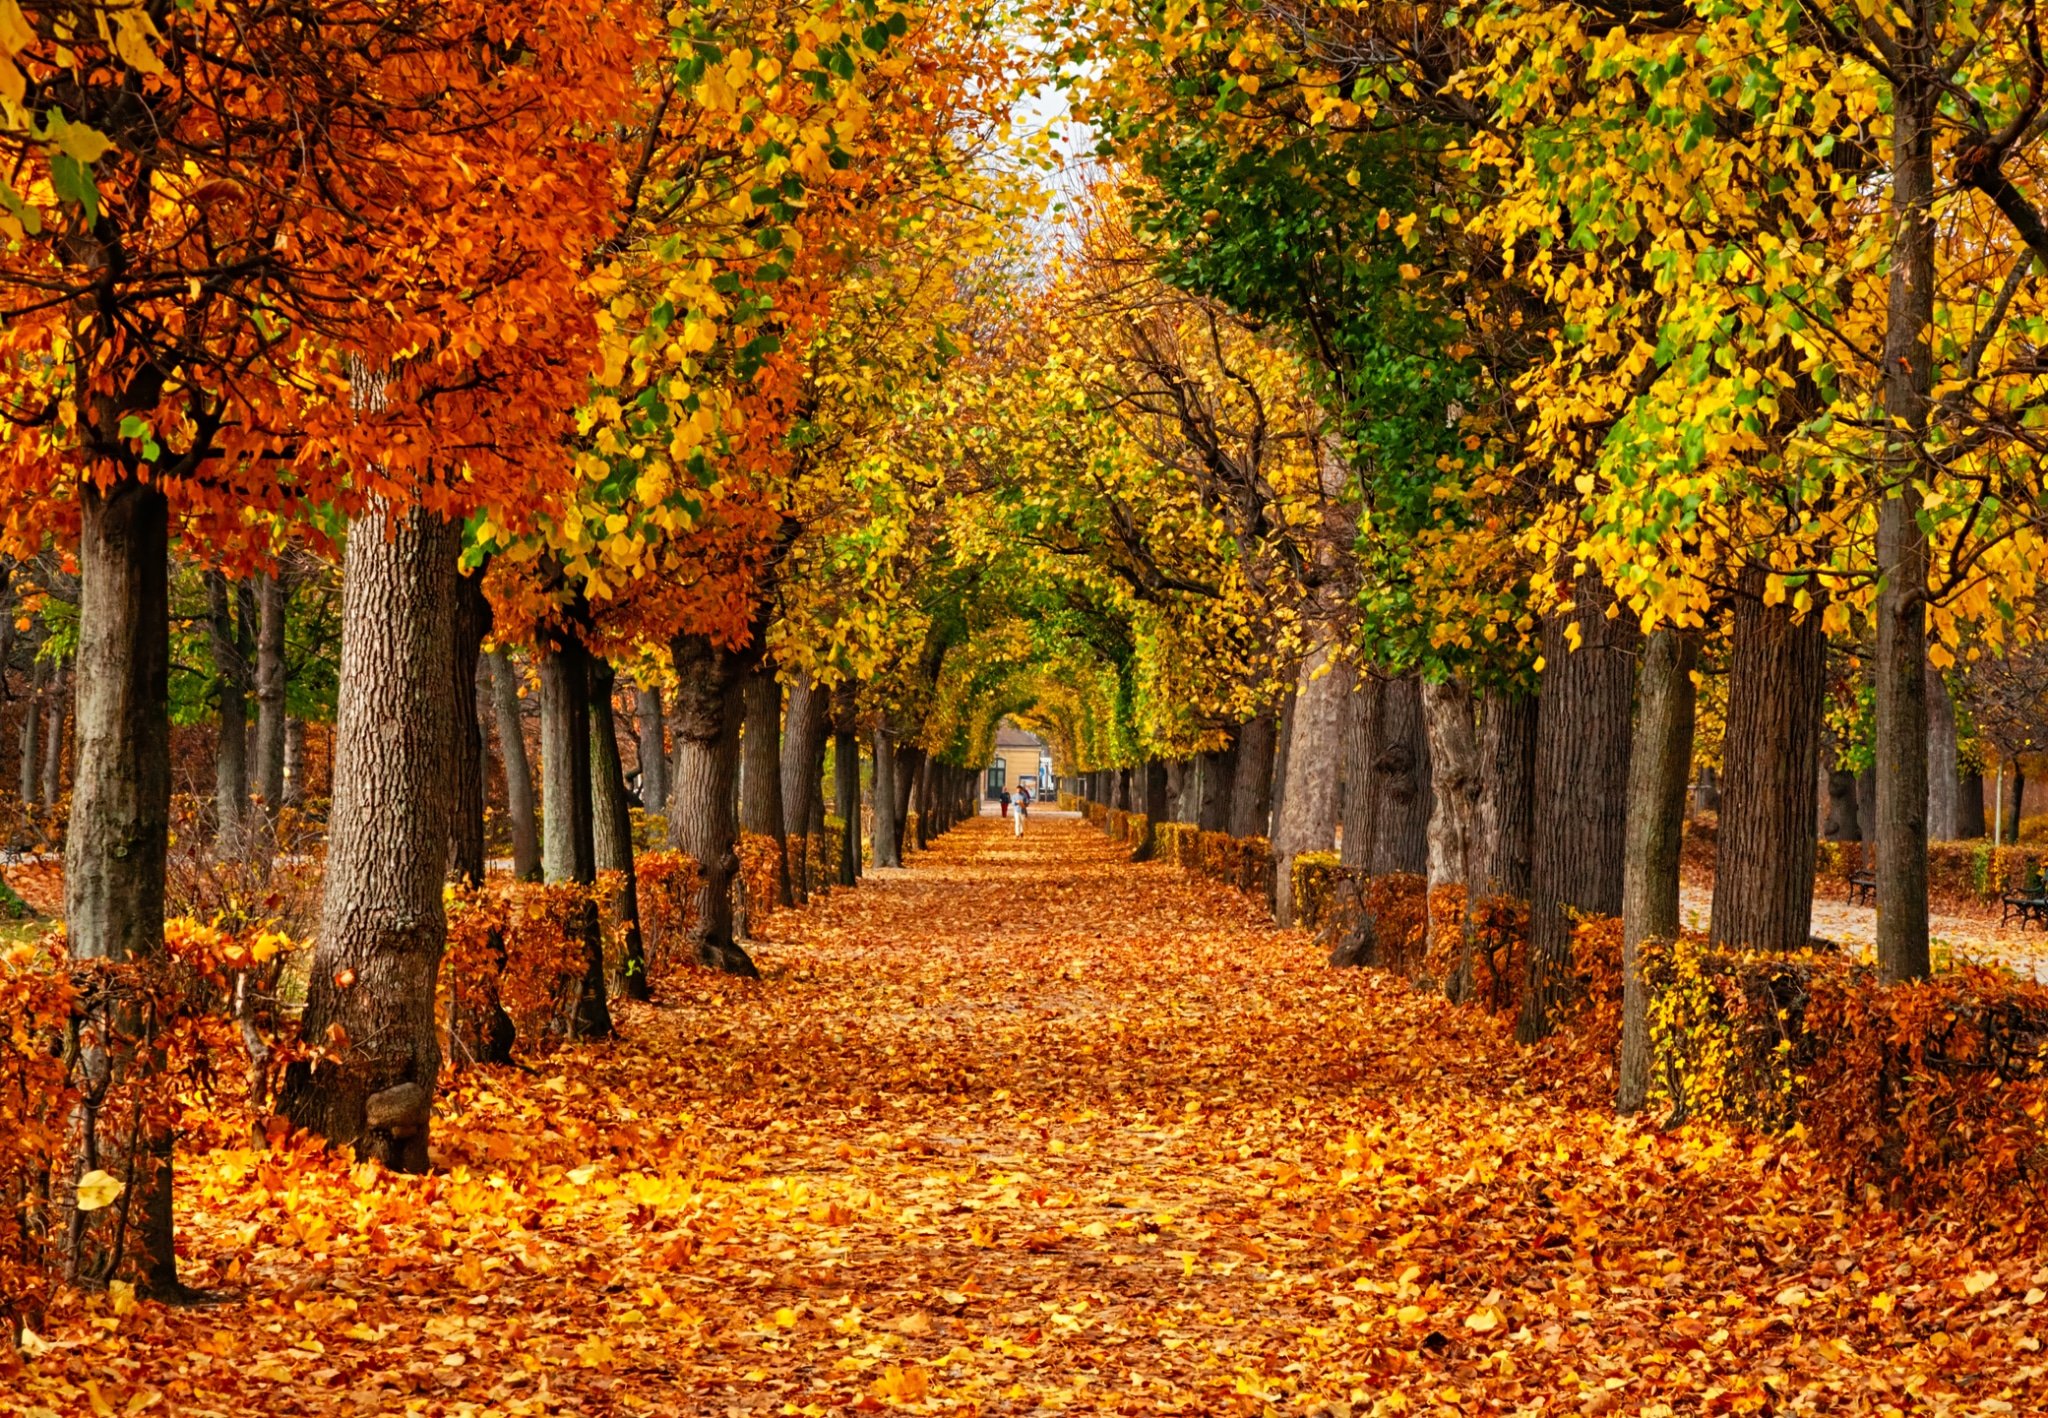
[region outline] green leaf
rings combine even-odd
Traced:
[[[84,208],[90,221],[96,222],[99,215],[99,199],[90,168],[62,151],[52,154],[50,159],[52,186],[60,200],[74,202]]]

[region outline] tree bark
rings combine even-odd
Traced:
[[[1550,1033],[1553,1012],[1571,986],[1571,910],[1615,916],[1621,905],[1635,649],[1639,635],[1633,619],[1606,616],[1611,597],[1597,573],[1588,571],[1574,587],[1575,608],[1548,614],[1544,622],[1542,704],[1538,719],[1528,980],[1517,1038],[1530,1044]],[[1581,647],[1573,651],[1566,628],[1575,621],[1580,626]]]
[[[1132,861],[1137,862],[1152,860],[1157,854],[1156,828],[1165,820],[1169,808],[1167,765],[1158,759],[1149,759],[1140,767],[1142,808],[1146,823],[1141,840],[1133,850]]]
[[[741,785],[741,827],[744,832],[770,838],[775,844],[776,878],[776,904],[787,908],[794,903],[787,843],[786,820],[781,786],[782,728],[782,689],[773,667],[761,660],[749,674],[744,692]]]
[[[1438,886],[1455,883],[1465,887],[1460,914],[1460,961],[1444,988],[1452,1000],[1463,1000],[1471,994],[1475,964],[1474,911],[1479,888],[1480,856],[1480,799],[1483,780],[1472,693],[1465,681],[1451,680],[1421,684],[1420,695],[1430,746],[1432,812],[1428,832],[1428,887],[1432,897]]]
[[[636,688],[637,765],[641,780],[641,806],[649,813],[659,815],[666,810],[668,769],[663,701],[659,688]]]
[[[1641,971],[1641,949],[1645,942],[1675,940],[1680,928],[1680,864],[1686,795],[1695,728],[1696,692],[1692,674],[1697,658],[1697,634],[1668,627],[1655,631],[1645,643],[1639,674],[1638,702],[1629,771],[1623,899],[1623,1017],[1618,1070],[1617,1113],[1634,1114],[1644,1106],[1650,1076],[1649,992]]]
[[[479,885],[485,877],[486,855],[484,815],[486,765],[483,733],[478,713],[477,673],[482,643],[491,630],[492,611],[479,573],[459,574],[456,581],[451,664],[453,708],[452,803],[449,868],[455,879]]]
[[[809,877],[810,829],[813,805],[821,790],[818,773],[828,722],[829,696],[806,672],[800,674],[788,692],[781,765],[781,789],[789,834],[797,839],[799,857],[792,863],[793,893],[800,904],[807,898]]]
[[[284,805],[288,807],[302,807],[307,799],[306,786],[307,781],[306,738],[307,726],[305,720],[288,715],[286,720],[284,758]]]
[[[638,898],[632,821],[618,740],[614,703],[616,672],[607,661],[593,657],[590,666],[590,724],[593,843],[597,871],[622,873],[615,907],[623,929],[620,989],[628,998],[644,1001],[652,998]]]
[[[64,665],[58,664],[52,668],[51,681],[44,709],[44,727],[42,747],[42,802],[53,806],[62,801],[62,775],[67,693],[67,677]],[[68,678],[75,682],[75,674]]]
[[[592,660],[575,627],[559,627],[552,632],[556,642],[540,647],[543,807],[543,870],[549,884],[571,883],[588,888],[595,887],[597,864],[593,807],[592,714]],[[606,1038],[614,1031],[608,1003],[601,922],[594,894],[586,895],[573,924],[581,940],[584,968],[569,1026],[573,1038]]]
[[[255,673],[256,721],[252,754],[251,785],[272,821],[284,802],[286,721],[288,666],[286,650],[287,600],[282,581],[275,572],[257,577],[256,595],[258,606]]]
[[[440,1063],[434,988],[446,932],[442,893],[450,818],[449,765],[455,732],[451,685],[459,527],[421,508],[395,512],[377,502],[350,523],[344,559],[342,640],[336,730],[336,769],[321,924],[302,1021],[303,1037],[322,1053],[287,1070],[280,1110],[295,1124],[397,1171],[426,1171],[432,1101]]]
[[[1824,831],[1829,840],[1845,842],[1860,842],[1864,839],[1859,808],[1856,775],[1844,769],[1825,770],[1828,809]]]
[[[507,784],[507,802],[515,878],[524,881],[540,881],[542,869],[532,772],[526,748],[517,669],[502,646],[489,654],[497,735]]]
[[[837,871],[837,883],[845,888],[856,885],[861,873],[861,838],[860,759],[856,719],[857,711],[857,687],[850,680],[838,687],[833,696],[834,771],[834,809],[842,820],[842,839]]]
[[[1234,741],[1227,748],[1202,753],[1198,758],[1199,793],[1197,823],[1201,831],[1224,832],[1229,830],[1237,757],[1237,746]]]
[[[1343,712],[1343,795],[1340,864],[1360,875],[1371,874],[1381,801],[1381,786],[1376,766],[1381,754],[1386,683],[1370,670],[1360,670],[1354,691],[1346,697]]]
[[[670,802],[670,834],[675,846],[697,863],[700,875],[690,936],[695,957],[703,966],[757,979],[760,971],[733,935],[733,884],[737,873],[735,797],[746,676],[751,667],[751,654],[722,649],[703,636],[680,636],[670,647],[679,682],[670,722],[675,745]]]
[[[66,945],[75,959],[148,963],[162,958],[166,859],[170,814],[168,510],[160,485],[124,479],[103,490],[88,478],[80,486],[79,597],[76,663],[74,791],[65,847]],[[98,1163],[127,1184],[118,1204],[92,1213],[74,1212],[67,1259],[72,1274],[82,1274],[88,1249],[108,1262],[93,1278],[108,1281],[127,1269],[146,1293],[175,1298],[185,1293],[177,1278],[172,1219],[173,1137],[167,1123],[144,1123],[141,1134],[101,1153]],[[134,1022],[117,1006],[96,1032],[101,1042],[80,1060],[90,1082],[130,1072],[146,1075],[159,1063],[147,1048],[103,1042],[135,1035]]]
[[[1928,793],[1925,612],[1930,552],[1919,519],[1924,500],[1917,486],[1921,446],[1928,430],[1934,376],[1928,336],[1934,319],[1937,238],[1932,211],[1935,194],[1934,127],[1947,84],[1929,52],[1936,21],[1920,0],[1913,0],[1917,23],[1902,27],[1898,82],[1893,84],[1889,198],[1893,226],[1883,355],[1883,404],[1896,440],[1878,466],[1876,556],[1879,575],[1874,656],[1876,819],[1865,827],[1875,843],[1876,957],[1887,982],[1926,977],[1930,969],[1927,833]]]
[[[897,747],[894,777],[895,799],[894,829],[896,836],[896,865],[903,865],[903,851],[908,825],[909,809],[915,784],[924,756],[923,750],[915,745],[908,747]]]
[[[32,663],[30,674],[30,692],[25,704],[19,731],[19,796],[24,806],[33,806],[38,802],[41,730],[43,717],[41,710],[49,667],[39,656]]]
[[[1932,841],[1952,841],[1961,839],[1961,766],[1954,704],[1941,672],[1930,663],[1926,668],[1928,814],[1927,833]]]
[[[242,856],[244,818],[248,796],[247,725],[249,658],[243,651],[248,627],[236,627],[233,590],[223,573],[208,570],[205,577],[209,604],[209,643],[218,690],[215,775],[215,856],[228,861]]]
[[[1734,610],[1722,769],[1722,796],[1710,934],[1716,942],[1762,950],[1804,949],[1810,937],[1813,880],[1818,821],[1818,761],[1825,668],[1825,637],[1818,610],[1795,622],[1790,604],[1764,605],[1765,571],[1753,566],[1744,571]]]
[[[1425,873],[1428,861],[1428,826],[1432,813],[1432,769],[1429,759],[1430,744],[1423,709],[1420,677],[1414,674],[1383,682],[1379,750],[1374,763],[1376,785],[1375,831],[1371,875],[1396,872]]]
[[[1480,802],[1481,869],[1490,895],[1526,900],[1529,896],[1534,824],[1534,776],[1540,700],[1535,696],[1511,690],[1489,691],[1484,698],[1481,755],[1483,779]]]
[[[1958,836],[1965,841],[1986,837],[1986,826],[1984,805],[1985,787],[1982,771],[1973,768],[1962,771],[1958,820]]]
[[[1345,666],[1333,662],[1334,648],[1326,645],[1307,658],[1301,667],[1291,719],[1285,784],[1274,830],[1275,918],[1280,925],[1293,925],[1295,918],[1292,872],[1293,860],[1304,852],[1327,851],[1333,843],[1336,824],[1336,783],[1342,747],[1340,717],[1352,678]]]
[[[895,818],[896,790],[896,759],[893,730],[885,725],[877,725],[873,738],[874,773],[871,790],[872,806],[872,860],[876,867],[901,867],[899,847],[900,835]]]
[[[1236,766],[1232,792],[1229,832],[1237,838],[1265,838],[1269,834],[1276,745],[1276,723],[1273,715],[1269,713],[1256,716],[1244,724],[1238,733]]]

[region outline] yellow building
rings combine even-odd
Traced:
[[[994,798],[1004,791],[1015,792],[1020,784],[1029,787],[1035,800],[1041,795],[1040,784],[1051,784],[1053,770],[1050,748],[1044,741],[1005,720],[998,725],[991,760],[985,774],[985,797]]]

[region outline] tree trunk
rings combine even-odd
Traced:
[[[1876,776],[1874,768],[1867,767],[1855,776],[1855,791],[1858,819],[1862,842],[1874,843],[1877,811],[1876,804]],[[1866,850],[1864,856],[1865,866],[1870,865],[1873,859],[1870,851]]]
[[[1371,875],[1396,872],[1425,873],[1428,861],[1428,825],[1432,814],[1429,740],[1423,711],[1420,677],[1414,674],[1383,682],[1379,750],[1374,762],[1376,783],[1375,833]]]
[[[1474,911],[1480,883],[1479,809],[1483,779],[1471,689],[1461,680],[1422,683],[1420,693],[1430,748],[1432,812],[1428,832],[1427,883],[1432,899],[1437,887],[1454,883],[1465,887],[1460,916],[1461,949],[1458,964],[1444,989],[1452,1000],[1463,1000],[1471,994],[1475,964]],[[1433,938],[1436,924],[1432,919],[1428,930]]]
[[[1380,756],[1386,683],[1371,671],[1362,669],[1356,678],[1356,689],[1346,697],[1343,712],[1343,795],[1340,855],[1343,866],[1361,875],[1371,874],[1382,790],[1375,766]]]
[[[273,821],[284,800],[285,755],[288,666],[286,648],[287,600],[282,582],[276,573],[259,575],[255,585],[258,607],[254,685],[256,701],[256,722],[252,752],[251,787],[261,798],[264,811]]]
[[[663,702],[659,688],[636,688],[637,766],[641,780],[641,807],[650,814],[660,815],[666,810],[668,767]]]
[[[1936,260],[1934,137],[1937,115],[1947,87],[1928,51],[1934,18],[1915,0],[1918,22],[1902,28],[1899,81],[1892,85],[1889,206],[1893,225],[1883,358],[1883,404],[1897,439],[1878,466],[1876,556],[1880,576],[1876,611],[1875,684],[1876,820],[1865,827],[1875,843],[1876,957],[1887,982],[1926,977],[1930,968],[1927,833],[1928,792],[1925,611],[1929,571],[1929,549],[1921,523],[1920,450],[1929,426],[1933,374],[1929,337],[1934,315]]]
[[[837,881],[843,888],[856,885],[861,873],[861,823],[859,743],[856,724],[857,706],[857,687],[850,680],[838,687],[833,696],[834,769],[834,805],[843,825],[840,857],[837,867]]]
[[[1711,926],[1711,939],[1726,945],[1775,950],[1803,949],[1809,941],[1818,815],[1818,761],[1825,668],[1825,639],[1818,608],[1795,623],[1790,604],[1764,605],[1765,571],[1755,565],[1744,571],[1734,610],[1723,756],[1722,805],[1718,835]]]
[[[19,733],[19,796],[24,806],[34,806],[38,801],[41,729],[43,716],[41,710],[49,668],[46,662],[39,657],[33,661],[30,674],[30,693],[25,702]]]
[[[286,720],[284,758],[284,805],[288,807],[302,807],[306,800],[307,769],[306,764],[306,721],[288,715]]]
[[[792,862],[793,892],[799,904],[807,898],[810,873],[810,824],[814,802],[820,791],[818,768],[828,727],[829,696],[805,671],[792,685],[788,693],[781,768],[781,788],[789,835],[796,839],[797,859]]]
[[[249,666],[243,643],[248,638],[246,626],[238,633],[234,613],[234,593],[223,573],[211,570],[205,574],[209,606],[209,642],[218,689],[215,776],[215,856],[229,861],[242,855],[242,829],[248,794],[247,719]]]
[[[1140,767],[1142,808],[1146,823],[1141,840],[1133,850],[1132,861],[1139,862],[1152,860],[1157,854],[1156,828],[1166,819],[1168,809],[1168,765],[1157,759],[1149,759]]]
[[[539,881],[542,871],[533,779],[525,742],[518,673],[507,652],[501,647],[489,653],[495,718],[501,758],[507,782],[507,807],[512,844],[514,876],[521,881]]]
[[[1982,772],[1974,768],[1962,770],[1958,819],[1958,837],[1963,840],[1982,839],[1986,834],[1986,826],[1984,806],[1985,787]]]
[[[903,865],[903,852],[908,823],[909,809],[915,784],[925,752],[919,747],[897,747],[894,777],[895,801],[894,829],[896,836],[896,865]]]
[[[1647,1095],[1651,1061],[1648,987],[1641,974],[1641,949],[1645,942],[1675,940],[1680,928],[1680,863],[1686,794],[1694,736],[1696,693],[1692,673],[1697,657],[1697,633],[1666,627],[1653,632],[1644,645],[1639,674],[1638,702],[1629,771],[1623,899],[1623,1015],[1616,1111],[1627,1116],[1641,1110]]]
[[[42,747],[42,802],[54,806],[62,800],[62,774],[67,692],[67,679],[64,665],[53,666],[44,715],[45,720]]]
[[[745,716],[742,741],[741,826],[744,832],[772,839],[775,846],[776,878],[776,904],[785,908],[795,904],[788,855],[785,811],[781,788],[782,724],[782,691],[774,669],[763,660],[750,672],[744,691]]]
[[[1225,832],[1229,830],[1237,756],[1237,747],[1234,741],[1227,748],[1202,753],[1198,758],[1199,790],[1197,822],[1200,831]]]
[[[1828,807],[1824,833],[1829,840],[1844,842],[1861,842],[1864,836],[1860,817],[1856,776],[1845,769],[1832,769],[1825,772]]]
[[[1343,665],[1332,665],[1328,673],[1317,673],[1332,661],[1334,650],[1327,645],[1310,656],[1301,667],[1291,720],[1285,784],[1274,830],[1275,918],[1280,925],[1292,925],[1296,917],[1291,868],[1296,857],[1305,852],[1327,851],[1333,843],[1336,824],[1336,785],[1342,747],[1340,718],[1352,678]]]
[[[557,642],[540,648],[543,862],[545,877],[550,884],[571,883],[589,888],[595,885],[597,866],[593,799],[592,724],[591,697],[593,685],[592,659],[574,627],[559,627],[550,632]],[[603,951],[602,926],[594,894],[589,894],[576,914],[574,928],[581,941],[584,968],[569,1026],[573,1038],[605,1038],[612,1034]]]
[[[2008,810],[2005,815],[2007,842],[2017,846],[2021,840],[2022,812],[2025,797],[2026,775],[2016,757],[2013,761],[2013,771],[2009,776],[2011,785]]]
[[[877,725],[873,738],[874,773],[871,790],[872,808],[872,860],[876,867],[899,867],[901,863],[898,847],[900,836],[895,818],[896,788],[896,759],[893,730],[885,725]]]
[[[1927,836],[1933,841],[1954,841],[1964,837],[1961,828],[1961,766],[1954,704],[1941,672],[1929,664],[1926,669],[1928,815]]]
[[[673,642],[672,652],[679,683],[670,723],[675,745],[670,802],[670,836],[676,847],[697,863],[700,875],[690,936],[696,960],[703,966],[758,979],[759,970],[733,936],[733,886],[738,867],[734,802],[744,704],[744,682],[753,656],[720,648],[703,636],[680,636]]]
[[[124,479],[103,490],[87,479],[80,486],[79,597],[76,662],[74,791],[65,848],[66,942],[70,955],[79,960],[155,961],[164,955],[165,869],[170,813],[168,508],[160,486]],[[169,1125],[159,1120],[90,1159],[126,1183],[117,1205],[71,1215],[66,1261],[71,1274],[104,1281],[129,1273],[146,1293],[175,1298],[185,1293],[177,1278],[172,1222],[173,1140]],[[137,1022],[119,1005],[109,1008],[80,1062],[89,1089],[126,1074],[147,1076],[159,1062],[148,1047],[112,1041],[135,1039]],[[94,1125],[90,1092],[80,1122]]]
[[[486,765],[483,733],[478,713],[478,667],[482,642],[491,630],[492,611],[479,573],[458,574],[455,591],[451,666],[454,715],[453,730],[450,872],[458,880],[480,885],[487,871],[484,816]]]
[[[638,898],[632,822],[618,741],[614,705],[616,674],[611,664],[593,657],[590,667],[591,812],[596,870],[622,873],[615,908],[623,929],[620,989],[627,998],[644,1001],[652,998]]]
[[[455,730],[451,684],[459,527],[421,508],[397,512],[377,503],[350,523],[344,559],[342,640],[336,730],[336,769],[321,924],[302,1023],[303,1037],[324,1053],[287,1070],[280,1110],[295,1124],[397,1171],[426,1171],[431,1107],[440,1061],[434,990],[446,932],[442,893],[450,819],[449,773]]]
[[[1237,838],[1265,838],[1269,835],[1276,742],[1275,718],[1269,713],[1257,716],[1246,722],[1238,733],[1236,766],[1232,792],[1229,832]]]
[[[1606,617],[1611,598],[1597,573],[1588,571],[1574,588],[1575,608],[1549,614],[1544,622],[1542,704],[1538,719],[1528,979],[1517,1037],[1530,1044],[1550,1033],[1554,1010],[1571,987],[1571,910],[1615,916],[1621,905],[1635,648],[1639,635],[1633,619]],[[1566,628],[1576,620],[1582,637],[1580,649],[1572,650]]]
[[[1534,775],[1540,699],[1514,690],[1493,690],[1484,696],[1481,753],[1483,779],[1479,809],[1482,872],[1488,894],[1525,901],[1529,895],[1534,822]]]

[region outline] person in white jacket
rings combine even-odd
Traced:
[[[1028,788],[1020,785],[1013,800],[1013,835],[1021,836],[1024,830],[1025,821],[1031,800],[1031,794]]]

